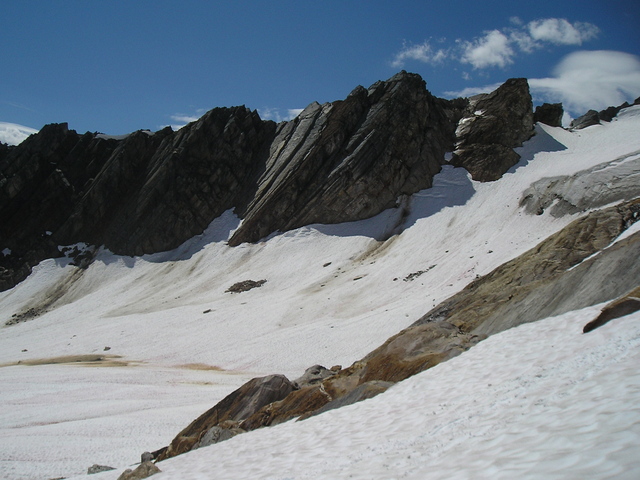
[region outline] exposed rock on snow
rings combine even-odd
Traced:
[[[606,324],[607,323],[612,320],[635,312],[640,310],[640,287],[637,287],[626,295],[613,301],[606,306],[598,317],[584,326],[583,333],[587,333]]]
[[[247,280],[235,283],[229,287],[226,291],[228,293],[239,293],[244,292],[250,290],[254,288],[258,288],[265,284],[267,280],[263,279],[258,281],[251,280]]]
[[[562,119],[564,111],[561,103],[549,104],[550,103],[545,103],[535,108],[533,120],[535,122],[540,122],[551,126],[558,127],[562,127]]]
[[[270,376],[253,379],[229,395],[194,421],[177,435],[166,450],[159,455],[158,461],[175,456],[190,450],[197,446],[202,440],[206,433],[214,427],[220,426],[226,422],[238,422],[249,417],[265,405],[284,398],[294,390],[294,386],[284,375],[270,375]],[[236,423],[228,423],[224,426],[230,427]]]
[[[87,471],[87,475],[96,474],[101,472],[115,470],[115,468],[113,467],[103,465],[95,464],[90,467],[89,467]]]
[[[151,462],[143,462],[137,467],[133,470],[129,469],[125,470],[118,478],[118,480],[141,480],[149,477],[153,475],[162,472],[156,465]]]
[[[513,150],[534,134],[533,117],[533,108],[527,80],[521,77],[520,79],[510,79],[492,93],[479,95],[470,99],[467,109],[456,131],[456,148],[451,162],[454,166],[463,167],[470,172],[474,180],[483,181],[493,181],[498,179],[519,161],[520,156]]]
[[[464,102],[437,99],[426,90],[424,81],[418,75],[401,72],[385,82],[378,82],[367,89],[357,86],[345,100],[322,105],[312,103],[295,119],[280,126],[272,146],[265,170],[259,180],[256,194],[243,214],[244,222],[229,241],[230,245],[256,241],[277,230],[284,231],[314,223],[337,223],[370,217],[394,205],[400,195],[413,193],[431,186],[433,176],[439,172],[446,152],[452,149],[455,126]]]

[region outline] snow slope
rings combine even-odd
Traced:
[[[529,249],[576,217],[529,216],[519,206],[521,194],[533,182],[547,176],[568,175],[640,150],[640,107],[631,107],[610,123],[572,132],[539,124],[536,135],[519,150],[523,160],[499,181],[485,184],[471,181],[463,170],[445,167],[431,188],[399,202],[399,207],[368,220],[340,225],[314,225],[272,236],[257,244],[230,248],[224,243],[240,222],[230,211],[212,223],[206,232],[173,251],[140,257],[120,257],[103,250],[88,270],[78,270],[65,259],[43,261],[26,281],[0,296],[0,321],[34,307],[47,312],[34,319],[0,329],[0,477],[14,480],[79,475],[95,462],[123,468],[138,461],[141,452],[165,446],[185,425],[251,377],[280,372],[293,379],[314,363],[348,366],[471,281]],[[490,338],[458,358],[396,386],[375,399],[308,420],[258,431],[158,464],[166,472],[155,478],[426,478],[458,478],[567,477],[563,472],[576,472],[575,478],[624,478],[639,458],[639,379],[632,366],[637,363],[638,315],[633,315],[583,336],[580,329],[598,311],[596,307],[520,327]],[[263,286],[243,293],[226,293],[231,284],[247,279],[267,281]],[[101,366],[73,363],[82,355],[118,355]],[[94,478],[117,478],[119,473],[106,473]]]

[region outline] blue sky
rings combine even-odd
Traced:
[[[75,1],[4,1],[0,18],[1,69],[0,82],[0,122],[38,129],[47,123],[66,122],[75,130],[121,134],[140,129],[156,130],[165,125],[180,125],[217,106],[247,105],[266,118],[281,120],[314,101],[324,102],[342,99],[358,84],[368,86],[403,69],[421,74],[433,94],[443,97],[474,93],[515,77],[528,77],[536,100],[563,101],[575,117],[590,107],[601,108],[640,96],[640,6],[638,0],[472,1],[270,1]]]

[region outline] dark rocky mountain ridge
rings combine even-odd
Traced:
[[[367,218],[395,205],[399,198],[432,186],[432,179],[446,162],[445,153],[455,151],[453,164],[467,168],[478,181],[499,179],[520,157],[512,150],[533,134],[533,113],[527,80],[511,79],[493,93],[470,99],[443,100],[430,94],[421,76],[402,71],[386,81],[378,82],[368,88],[356,87],[346,99],[322,105],[313,102],[296,119],[278,124],[263,119],[245,107],[215,108],[196,121],[175,132],[168,127],[157,132],[137,131],[119,141],[93,132],[80,135],[63,124],[50,124],[18,146],[0,149],[0,247],[7,253],[0,258],[0,290],[10,288],[28,275],[31,267],[46,258],[59,256],[58,246],[86,242],[127,256],[170,250],[202,231],[226,210],[233,209],[244,221],[228,242],[232,247],[243,242],[255,242],[276,231],[285,231],[313,223],[336,223]]]

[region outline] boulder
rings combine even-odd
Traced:
[[[451,161],[452,165],[464,168],[471,173],[473,179],[484,182],[497,180],[519,161],[519,156],[512,149],[519,146],[534,134],[532,101],[527,80],[522,78],[508,80],[491,94],[483,94],[470,98],[463,116],[459,122],[456,134],[456,147]]]
[[[151,476],[161,472],[161,471],[154,463],[150,462],[145,462],[140,464],[137,468],[133,470],[129,469],[125,470],[118,478],[118,480],[140,480]]]
[[[553,104],[545,103],[536,107],[534,114],[533,121],[543,123],[555,127],[562,127],[562,119],[564,112],[563,107],[561,103],[555,103]]]
[[[87,475],[95,474],[101,472],[115,470],[115,468],[113,467],[95,464],[90,467],[89,467],[87,471]]]

